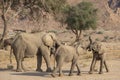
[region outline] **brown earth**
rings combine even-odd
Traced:
[[[64,65],[63,68],[64,76],[60,77],[56,77],[56,78],[51,77],[51,73],[43,72],[37,72],[35,71],[36,65],[36,58],[25,59],[24,64],[27,69],[29,69],[29,71],[25,72],[15,72],[16,64],[15,59],[14,61],[14,56],[13,58],[13,62],[14,68],[13,70],[9,70],[7,67],[7,66],[9,63],[9,58],[5,58],[4,60],[0,61],[0,80],[120,80],[120,63],[119,65],[120,61],[120,49],[119,52],[117,56],[119,56],[119,58],[113,58],[114,57],[112,54],[112,58],[111,58],[107,59],[107,62],[109,66],[110,72],[106,73],[104,69],[104,74],[98,74],[99,63],[97,63],[96,70],[98,71],[93,74],[88,74],[89,69],[91,61],[91,58],[81,59],[80,58],[79,63],[81,70],[82,75],[81,76],[77,76],[76,74],[76,70],[75,68],[74,76],[68,76],[69,71],[70,67],[70,63]],[[45,62],[44,64],[44,60],[43,63],[42,68],[45,72],[46,67]],[[8,57],[9,53],[3,53],[7,55]]]
[[[37,72],[35,71],[36,65],[36,57],[28,59],[25,59],[25,60],[24,64],[26,68],[30,70],[31,71],[23,72],[15,72],[16,67],[16,63],[14,57],[12,57],[13,61],[14,68],[13,70],[9,70],[7,67],[7,66],[9,63],[9,52],[4,50],[0,50],[0,80],[75,80],[73,79],[78,80],[120,80],[120,39],[120,26],[119,28],[120,22],[120,10],[118,9],[117,13],[114,13],[112,9],[110,9],[107,3],[107,0],[86,0],[88,1],[92,1],[94,4],[97,9],[98,7],[99,12],[98,13],[98,26],[97,30],[90,30],[86,31],[83,33],[83,37],[86,41],[88,40],[88,36],[91,35],[94,41],[95,40],[102,41],[105,45],[107,48],[107,60],[110,70],[109,74],[105,72],[105,73],[101,75],[96,72],[93,74],[92,75],[88,74],[89,69],[92,55],[90,53],[82,54],[79,61],[80,63],[82,76],[76,76],[76,75],[71,77],[67,76],[70,68],[70,63],[67,64],[63,66],[63,70],[65,74],[66,75],[62,77],[52,78],[50,75],[50,73],[42,72]],[[75,37],[73,33],[72,32],[67,30],[62,27],[61,26],[59,22],[54,21],[52,16],[48,14],[48,20],[44,26],[38,23],[35,23],[28,20],[19,20],[16,18],[12,19],[9,23],[8,25],[9,31],[8,36],[12,36],[14,34],[12,30],[15,29],[20,29],[25,30],[28,32],[39,29],[52,32],[55,32],[60,40],[68,43],[74,41]],[[74,5],[78,3],[83,0],[68,0],[69,4]],[[1,19],[0,20],[0,33],[2,33],[3,29],[3,23]],[[47,68],[43,60],[43,64],[42,67],[44,71]],[[99,67],[99,63],[96,68],[98,69]],[[75,72],[76,74],[76,69]],[[0,14],[1,16],[1,12]]]
[[[92,74],[88,74],[89,69],[92,58],[92,54],[87,52],[88,53],[81,54],[80,57],[79,63],[81,70],[82,75],[81,76],[77,76],[76,73],[77,73],[75,68],[74,75],[75,76],[68,76],[69,71],[70,67],[71,64],[69,63],[65,63],[63,67],[64,76],[60,77],[56,77],[56,78],[51,77],[51,73],[43,72],[37,72],[35,71],[36,67],[36,56],[33,58],[26,58],[24,62],[24,65],[27,70],[28,68],[28,71],[26,72],[15,72],[16,66],[16,64],[14,56],[12,56],[12,58],[13,64],[11,64],[15,67],[12,70],[8,69],[8,65],[10,65],[9,62],[9,51],[1,50],[0,51],[0,80],[75,80],[73,79],[78,80],[120,80],[120,63],[119,65],[120,61],[120,43],[104,43],[107,47],[107,63],[109,67],[110,70],[111,71],[107,73],[104,68],[104,74],[98,74],[99,68],[99,62],[97,63],[96,68],[96,72],[95,72]],[[45,72],[46,68],[46,65],[44,61],[43,60],[42,68]],[[52,56],[51,60],[52,66],[53,64],[53,58]]]

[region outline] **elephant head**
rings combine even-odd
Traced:
[[[47,33],[49,34],[45,34],[42,38],[42,42],[43,40],[44,45],[48,46],[51,52],[50,56],[51,55],[54,53],[55,53],[55,52],[60,45],[60,43],[57,39],[55,34],[53,33]]]
[[[9,38],[7,39],[0,39],[0,49],[3,49],[7,47],[7,46],[11,46],[13,39],[14,38]]]
[[[89,39],[90,42],[86,49],[89,51],[99,52],[101,49],[101,44],[99,42],[95,41],[93,42],[90,36]]]

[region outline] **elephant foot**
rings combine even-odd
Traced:
[[[48,72],[52,72],[52,70],[53,69],[49,68],[45,71]]]
[[[63,72],[62,74],[59,74],[59,78],[60,77],[64,76]]]
[[[108,72],[109,72],[109,70],[105,71]]]
[[[23,72],[25,71],[21,69],[17,69],[16,72]]]
[[[78,73],[76,74],[81,76],[81,73]]]
[[[44,72],[43,71],[42,69],[38,69],[37,67],[36,71],[40,72]]]
[[[51,75],[52,77],[56,77],[56,76],[53,72]]]
[[[93,74],[93,72],[91,71],[89,71],[89,74]]]
[[[103,72],[99,72],[99,74],[103,74]]]

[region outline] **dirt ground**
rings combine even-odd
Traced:
[[[110,70],[110,72],[106,73],[104,69],[104,74],[98,74],[99,63],[98,63],[96,68],[97,70],[98,71],[93,74],[88,74],[89,69],[91,61],[91,55],[89,54],[80,56],[83,58],[79,60],[79,64],[81,68],[81,71],[82,75],[77,77],[76,73],[77,73],[75,68],[74,76],[68,76],[69,71],[70,67],[70,63],[64,65],[63,67],[63,71],[65,74],[65,76],[53,78],[50,74],[52,73],[42,72],[37,72],[35,71],[36,67],[36,58],[25,59],[24,66],[28,69],[30,70],[26,72],[15,72],[16,67],[16,63],[14,57],[13,58],[13,63],[14,67],[13,70],[9,70],[7,67],[7,66],[9,63],[9,53],[5,51],[1,51],[0,49],[0,80],[120,80],[120,26],[119,28],[120,22],[120,9],[117,11],[119,11],[117,14],[112,11],[107,5],[107,0],[87,0],[93,2],[96,4],[96,8],[97,8],[100,10],[98,15],[99,17],[98,26],[98,30],[96,31],[85,32],[83,36],[87,38],[88,40],[88,36],[91,35],[94,37],[94,40],[106,42],[108,42],[107,46],[109,51],[108,52],[107,62]],[[71,32],[67,31],[63,29],[63,31],[61,28],[59,29],[58,26],[62,26],[60,24],[54,21],[52,16],[48,15],[49,16],[48,21],[44,27],[41,26],[41,30],[44,30],[50,32],[54,32],[58,33],[57,35],[60,40],[63,41],[67,42],[68,41],[72,42],[75,38],[75,35]],[[9,31],[9,37],[10,35],[12,36],[13,34],[11,29],[20,29],[28,31],[26,32],[31,32],[31,30],[35,30],[39,29],[39,27],[38,23],[35,23],[28,20],[17,20],[15,16],[15,19],[12,20],[7,24],[10,30]],[[74,5],[83,0],[69,0],[69,4]],[[2,34],[3,28],[3,22],[0,18],[0,34]],[[45,71],[46,69],[46,65],[43,61],[42,69]],[[100,28],[105,28],[105,30],[103,29]],[[13,14],[12,12],[10,15]],[[56,30],[57,28],[58,30]],[[44,28],[46,29],[43,29]]]
[[[25,59],[24,64],[25,68],[29,69],[29,71],[25,72],[15,72],[16,66],[15,58],[13,57],[12,56],[13,64],[14,68],[11,70],[8,69],[7,66],[9,63],[9,51],[1,50],[0,51],[0,80],[120,80],[120,63],[119,65],[120,61],[120,45],[119,41],[118,43],[114,43],[110,42],[112,43],[104,43],[107,47],[108,49],[107,54],[108,52],[107,57],[107,63],[109,67],[110,71],[110,72],[107,73],[104,68],[104,74],[98,74],[99,68],[99,62],[97,63],[96,70],[97,70],[96,72],[92,74],[88,74],[88,73],[90,66],[92,58],[92,55],[90,53],[84,54],[83,53],[80,57],[79,63],[81,71],[81,76],[77,76],[76,74],[77,72],[75,71],[77,71],[75,68],[74,75],[75,76],[68,76],[69,71],[70,69],[70,65],[72,64],[68,63],[68,64],[65,63],[63,67],[64,76],[60,77],[53,78],[50,74],[52,73],[49,73],[45,72],[46,68],[46,65],[43,60],[42,69],[45,71],[43,72],[37,72],[35,71],[36,67],[36,57],[32,58]],[[67,35],[63,35],[65,36],[61,36],[65,38],[63,39],[70,40],[66,38]],[[53,66],[53,62],[51,59],[52,64]]]
[[[42,70],[43,68],[44,72],[37,72],[35,71],[36,65],[36,58],[34,58],[26,59],[24,62],[25,67],[30,70],[26,72],[15,72],[16,64],[15,60],[14,59],[13,57],[13,61],[14,69],[12,70],[8,70],[7,68],[7,64],[9,64],[9,60],[5,60],[0,62],[0,80],[120,80],[120,59],[116,58],[118,59],[108,59],[107,62],[110,70],[111,71],[107,73],[104,68],[104,74],[98,74],[99,62],[97,64],[96,69],[97,71],[92,74],[88,74],[89,69],[91,61],[91,58],[87,59],[80,59],[79,62],[81,69],[81,74],[82,72],[81,76],[77,76],[76,73],[77,73],[75,68],[74,75],[75,76],[68,76],[69,71],[70,67],[70,63],[64,65],[63,68],[64,76],[60,77],[56,77],[56,78],[51,77],[50,73],[45,72],[46,66],[46,65],[43,61]]]

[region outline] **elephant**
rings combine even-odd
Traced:
[[[11,46],[13,40],[12,36],[11,38],[3,39],[0,40],[0,49],[5,49],[5,51],[7,47],[10,46]]]
[[[96,61],[100,61],[100,67],[99,74],[102,74],[103,72],[103,64],[105,67],[107,72],[109,72],[108,65],[107,67],[106,60],[106,47],[101,43],[97,41],[95,41],[93,42],[90,36],[89,39],[90,42],[87,48],[88,51],[92,51],[93,55],[92,63],[91,64],[89,74],[92,74],[94,70],[96,62]]]
[[[7,47],[10,46],[10,48],[14,38],[12,37],[4,40],[4,45],[3,46],[5,49],[5,51]]]
[[[80,51],[78,50],[78,46],[75,47],[67,45],[60,44],[62,45],[57,46],[57,49],[55,53],[54,53],[56,61],[56,66],[51,75],[52,77],[56,77],[56,73],[59,69],[59,76],[62,76],[63,75],[62,70],[63,63],[66,62],[64,63],[71,62],[72,63],[71,66],[70,73],[69,71],[69,76],[72,76],[73,75],[73,71],[76,65],[78,71],[77,75],[80,75],[81,73],[80,68],[78,64],[79,54]]]
[[[17,67],[16,71],[19,72],[25,71],[25,69],[23,65],[24,58],[34,57],[32,56],[37,55],[37,67],[36,71],[42,71],[40,72],[44,71],[41,69],[42,61],[42,55],[43,57],[44,58],[46,63],[47,69],[47,70],[45,71],[50,72],[52,71],[51,67],[50,58],[49,54],[50,56],[50,51],[52,47],[55,47],[53,46],[57,43],[57,39],[55,34],[53,33],[41,32],[38,32],[34,33],[21,33],[17,35],[16,36],[12,43],[11,48],[12,46],[14,57],[15,55],[16,63],[17,63]]]

